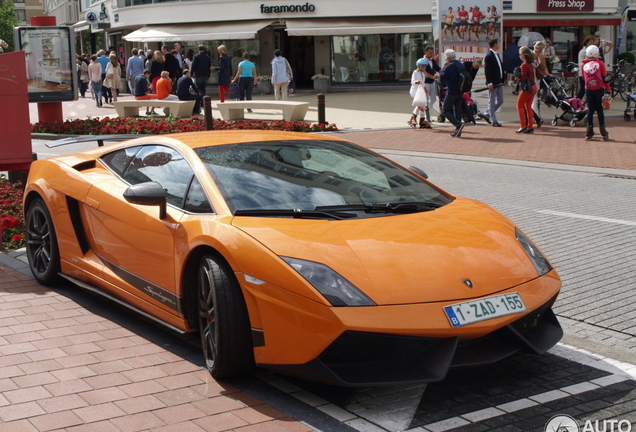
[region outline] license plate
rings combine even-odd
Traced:
[[[460,303],[443,307],[452,327],[457,327],[481,321],[526,311],[526,307],[518,293],[514,292]]]

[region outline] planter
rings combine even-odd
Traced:
[[[327,79],[314,79],[313,82],[314,89],[316,93],[325,93],[328,91],[329,87],[329,80]]]
[[[273,86],[270,81],[258,81],[257,87],[258,91],[262,94],[269,94],[273,93]]]

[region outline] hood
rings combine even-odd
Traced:
[[[460,198],[452,203],[434,211],[412,214],[340,221],[272,218],[235,217],[232,224],[247,233],[278,255],[323,263],[344,277],[380,305],[388,305],[461,300],[496,293],[538,277],[537,272],[515,236],[515,225],[502,215],[484,204]],[[473,285],[472,289],[461,281],[469,278]]]
[[[283,56],[276,56],[278,57],[274,57],[272,61],[272,65],[274,63],[279,63],[284,64],[285,62],[285,60]]]

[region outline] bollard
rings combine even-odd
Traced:
[[[320,125],[326,124],[325,107],[325,96],[323,93],[319,93],[318,96],[318,121]]]
[[[206,95],[203,99],[204,105],[204,111],[206,127],[206,130],[214,130],[211,102],[211,97]]]

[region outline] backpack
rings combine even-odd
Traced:
[[[472,77],[468,71],[464,67],[460,68],[457,64],[451,63],[452,66],[457,70],[458,74],[457,86],[458,90],[462,93],[470,92],[472,88]]]
[[[603,77],[601,73],[600,65],[598,61],[591,61],[584,64],[583,69],[585,84],[586,89],[595,90],[602,88],[604,86],[604,82]]]

